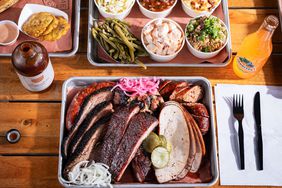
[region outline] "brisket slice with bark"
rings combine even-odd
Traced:
[[[111,164],[110,167],[110,171],[112,174],[114,180],[118,182],[121,178],[127,167],[131,161],[134,157],[139,147],[141,146],[142,142],[154,129],[158,124],[158,120],[153,116],[147,113],[140,113],[136,115],[135,115],[130,122],[126,131],[116,151]],[[116,147],[116,145],[112,145],[112,147]]]
[[[147,175],[151,168],[151,161],[149,157],[145,152],[142,147],[140,147],[137,152],[131,163],[134,174],[137,180],[141,183],[143,183],[144,182]]]
[[[140,109],[139,109],[138,105],[131,108],[126,106],[119,108],[115,110],[109,123],[109,125],[103,140],[100,146],[94,151],[95,155],[95,161],[104,163],[110,166],[113,157],[116,153],[117,148],[121,141],[130,121],[134,115],[138,113]]]
[[[66,117],[66,128],[69,132],[71,129],[71,128],[74,124],[75,119],[77,115],[78,114],[83,102],[87,96],[91,95],[94,92],[103,88],[116,86],[115,85],[117,84],[114,82],[107,81],[103,82],[95,82],[88,86],[84,88],[77,92],[77,94],[73,97],[69,106],[67,110]]]
[[[91,157],[91,153],[97,142],[100,140],[101,136],[105,130],[106,129],[107,129],[109,119],[111,118],[111,114],[107,114],[106,116],[101,119],[97,122],[86,132],[81,141],[77,147],[75,151],[68,159],[65,166],[64,165],[63,174],[64,178],[68,180],[68,176],[69,172],[73,169],[76,164],[82,161],[87,160],[92,161]]]
[[[105,87],[107,88],[103,88],[94,92],[90,95],[86,97],[81,106],[77,116],[75,120],[75,122],[71,129],[69,133],[65,138],[63,142],[62,149],[62,153],[64,158],[67,158],[69,145],[72,140],[76,134],[80,127],[80,126],[83,122],[87,116],[90,111],[92,110],[99,104],[106,101],[111,101],[113,97],[113,93],[111,92],[111,88],[113,87]]]
[[[79,129],[76,134],[72,140],[69,145],[69,150],[71,150],[67,153],[71,154],[74,153],[74,152],[81,140],[86,131],[88,131],[98,120],[113,112],[113,106],[110,102],[106,101],[97,105],[87,116],[81,125]]]

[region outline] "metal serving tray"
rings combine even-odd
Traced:
[[[97,19],[99,18],[99,14],[98,10],[93,1],[95,0],[89,0],[89,9],[88,30],[88,35],[87,56],[89,61],[92,65],[104,67],[137,67],[140,65],[133,64],[129,64],[113,63],[107,62],[99,57],[98,52],[98,44],[94,39],[91,33],[91,29],[93,25],[93,20]],[[148,67],[224,67],[228,65],[232,56],[231,36],[227,38],[228,42],[226,46],[226,49],[228,56],[224,61],[225,62],[214,64],[210,63],[206,63],[203,59],[203,63],[185,63],[181,62],[173,63],[161,63],[157,62],[151,63],[146,63],[144,64]],[[228,10],[228,0],[222,0],[221,3],[223,13],[224,17],[224,21],[230,33],[229,13]],[[136,12],[137,10],[138,12],[140,7],[136,7],[136,6],[137,2],[135,4],[131,11],[136,11],[134,10],[137,8]],[[187,48],[186,42],[183,48]],[[170,19],[170,16],[166,17]],[[179,2],[180,4],[180,0],[178,0]],[[142,14],[141,11],[140,14]]]
[[[73,4],[72,21],[72,40],[73,40],[72,44],[72,48],[70,51],[60,52],[55,52],[49,53],[49,56],[52,57],[69,57],[75,55],[76,51],[77,52],[79,45],[79,36],[80,18],[80,10],[81,0],[73,0]],[[10,53],[0,53],[0,56],[7,57],[13,55]]]
[[[205,94],[203,101],[207,108],[210,113],[210,129],[209,134],[210,140],[210,145],[206,147],[210,153],[211,169],[212,179],[210,182],[206,183],[186,184],[184,183],[175,184],[147,184],[136,183],[120,184],[114,184],[114,187],[119,188],[142,188],[140,187],[149,188],[160,188],[164,187],[168,188],[187,187],[209,187],[213,185],[217,182],[219,174],[218,173],[218,164],[216,142],[216,135],[214,121],[214,115],[212,97],[212,87],[210,83],[206,78],[202,77],[157,77],[163,79],[167,79],[171,80],[182,81],[181,80],[199,84],[204,88]],[[60,183],[65,187],[79,187],[72,185],[68,184],[62,177],[62,159],[63,161],[61,150],[64,133],[65,127],[65,117],[67,109],[67,106],[71,99],[69,95],[70,91],[74,89],[80,88],[88,85],[94,82],[105,81],[117,80],[122,77],[74,77],[65,81],[62,87],[62,99],[61,110],[60,133],[59,155],[58,172],[58,178]],[[76,93],[71,92],[72,97]],[[138,78],[136,77],[128,77],[131,78]],[[83,186],[84,188],[88,186]]]
[[[282,21],[282,0],[278,0],[278,9],[280,22],[281,32],[282,30],[282,23],[281,25]]]

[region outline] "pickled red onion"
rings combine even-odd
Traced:
[[[139,78],[135,79],[131,78],[121,78],[117,84],[118,85],[114,86],[112,90],[119,88],[124,91],[124,93],[128,96],[143,96],[147,94],[156,94],[158,91],[160,80],[154,77],[155,78],[150,78],[142,77],[144,78]]]

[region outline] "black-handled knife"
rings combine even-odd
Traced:
[[[260,96],[260,92],[258,92],[255,94],[254,103],[254,113],[256,125],[257,133],[257,141],[258,159],[258,170],[263,170],[263,143],[262,139],[261,122],[261,113]]]

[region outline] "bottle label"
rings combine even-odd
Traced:
[[[17,73],[19,77],[21,82],[25,88],[31,91],[41,91],[49,87],[51,84],[54,78],[54,71],[50,59],[49,62],[47,66],[43,72],[33,77],[27,77]]]
[[[238,56],[236,60],[238,68],[242,71],[246,73],[252,73],[256,71],[256,68],[253,63],[249,60],[247,58]]]

